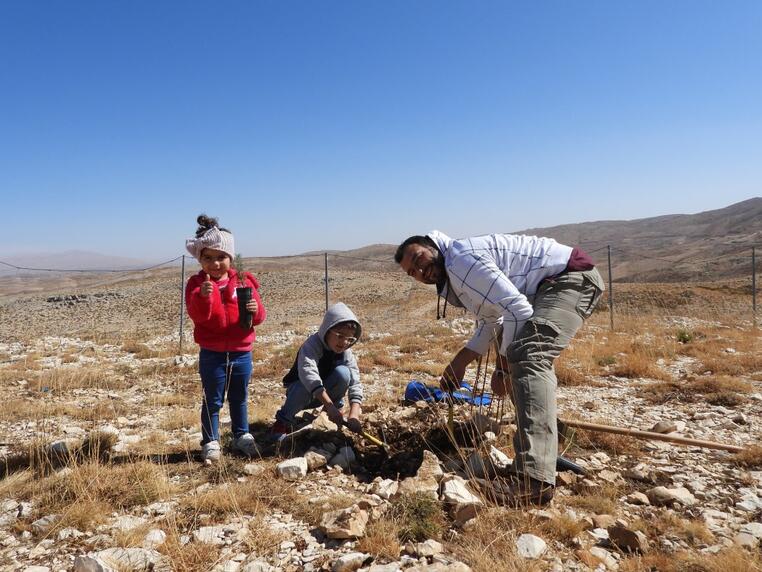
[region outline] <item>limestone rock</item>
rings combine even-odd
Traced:
[[[311,428],[318,431],[328,432],[337,431],[339,427],[329,419],[327,413],[322,410],[319,415],[314,419],[310,425]]]
[[[608,527],[609,539],[613,545],[625,552],[635,552],[644,553],[648,552],[649,546],[648,540],[644,533],[630,529],[624,526],[616,525]]]
[[[671,506],[676,503],[685,506],[692,506],[696,504],[696,499],[685,487],[678,487],[670,489],[663,486],[659,486],[648,490],[646,494],[651,503],[658,506]]]
[[[224,544],[224,536],[225,534],[224,527],[220,526],[203,526],[193,532],[193,536],[196,541],[205,544],[220,545]]]
[[[442,544],[433,539],[429,539],[424,542],[416,543],[408,543],[405,547],[405,552],[413,556],[419,557],[432,557],[443,552],[444,548]]]
[[[516,541],[517,552],[520,557],[527,559],[538,559],[547,551],[547,543],[540,537],[530,534],[522,534]]]
[[[320,530],[330,538],[337,539],[351,539],[363,537],[368,520],[368,513],[355,505],[346,509],[337,510],[323,514],[320,525]]]
[[[246,563],[240,572],[275,572],[275,568],[265,561],[257,559],[253,561]]]
[[[104,572],[103,566],[96,560],[90,557],[84,556],[79,556],[75,558],[73,566],[73,572]]]
[[[312,446],[304,456],[307,461],[309,471],[313,471],[327,465],[332,455],[327,451]]]
[[[636,491],[632,493],[625,498],[625,501],[630,504],[641,506],[646,506],[651,504],[649,498],[644,493]]]
[[[664,434],[671,433],[677,431],[677,426],[673,421],[663,420],[656,423],[650,430],[650,432]]]
[[[161,558],[160,554],[154,550],[149,550],[141,548],[109,548],[93,554],[102,565],[119,570],[130,570],[135,572],[152,571]]]
[[[346,554],[334,561],[332,568],[332,572],[352,572],[363,566],[363,565],[370,557],[369,555],[359,552],[351,552],[353,553]]]
[[[438,460],[437,456],[429,450],[424,450],[422,463],[416,474],[416,478],[425,480],[432,479],[438,483],[444,474]]]
[[[456,476],[447,476],[442,481],[442,500],[449,508],[451,513],[457,524],[462,525],[476,516],[479,507],[484,504],[482,500],[468,489],[466,481],[460,477]]]
[[[293,481],[298,480],[306,476],[308,468],[307,460],[303,457],[296,457],[279,463],[276,467],[278,474],[287,481]]]
[[[164,543],[166,539],[166,534],[163,530],[159,529],[150,529],[143,539],[143,548],[154,548]]]
[[[374,482],[371,488],[371,493],[376,495],[383,499],[388,500],[396,494],[399,488],[399,482],[389,479],[383,479],[377,478]]]
[[[604,565],[607,570],[612,571],[618,570],[619,566],[617,561],[615,557],[608,551],[603,548],[596,546],[589,549],[590,554],[599,559],[602,564]]]

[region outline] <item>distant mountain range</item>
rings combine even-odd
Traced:
[[[751,246],[757,246],[757,257],[762,258],[762,197],[756,197],[721,209],[692,214],[679,214],[623,221],[599,221],[521,230],[513,233],[553,237],[564,244],[580,246],[592,255],[601,269],[607,272],[607,260],[610,247],[613,278],[618,281],[659,282],[710,280],[751,276]],[[20,267],[54,269],[60,271],[73,270],[133,270],[150,266],[151,262],[82,251],[69,251],[61,253],[54,253],[9,257],[1,261]],[[348,251],[330,251],[329,269],[396,270],[392,258],[397,245],[375,244]],[[247,266],[261,271],[289,268],[320,269],[324,264],[323,253],[314,251],[295,256],[252,258],[245,261]],[[18,273],[15,269],[0,265],[0,277]],[[762,259],[757,267],[762,269]]]
[[[94,252],[72,250],[58,253],[35,253],[3,257],[2,261],[8,264],[19,267],[60,271],[75,270],[97,271],[102,270],[132,270],[148,267],[151,263],[137,259],[105,255]],[[0,269],[0,273],[15,273],[16,269],[2,265]]]
[[[598,221],[549,227],[524,229],[513,233],[552,237],[564,244],[581,247],[591,255],[607,276],[609,246],[611,254],[612,275],[615,281],[649,282],[697,281],[747,277],[751,278],[751,260],[752,246],[757,246],[757,271],[762,272],[762,197],[757,197],[720,209],[693,214],[679,214],[623,221]],[[343,257],[331,257],[330,265],[351,268],[382,269],[380,265],[363,259],[392,259],[396,245],[373,245],[341,253]],[[310,261],[309,266],[316,265],[318,261]]]

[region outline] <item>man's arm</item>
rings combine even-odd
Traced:
[[[451,392],[457,390],[460,386],[460,381],[464,378],[466,370],[469,364],[478,358],[480,354],[466,347],[464,347],[457,353],[445,369],[440,379],[440,386],[443,390]]]

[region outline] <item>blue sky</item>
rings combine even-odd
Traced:
[[[216,216],[236,234],[237,248],[244,256],[273,255],[392,242],[436,228],[457,236],[597,220],[628,219],[717,209],[762,193],[762,3],[756,1],[518,2],[376,1],[70,1],[9,0],[0,3],[0,173],[5,237],[0,254],[78,249],[155,261],[179,255],[200,211]]]

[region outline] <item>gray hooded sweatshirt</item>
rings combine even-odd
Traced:
[[[328,308],[318,332],[309,336],[300,349],[293,367],[283,379],[284,386],[298,380],[313,395],[318,391],[324,388],[322,379],[340,365],[344,365],[350,370],[351,376],[348,391],[349,403],[361,403],[363,399],[363,389],[360,383],[359,371],[355,357],[349,347],[342,353],[333,352],[325,342],[325,336],[332,327],[344,322],[351,321],[357,324],[355,335],[359,340],[361,333],[361,326],[355,314],[343,303],[338,303]]]

